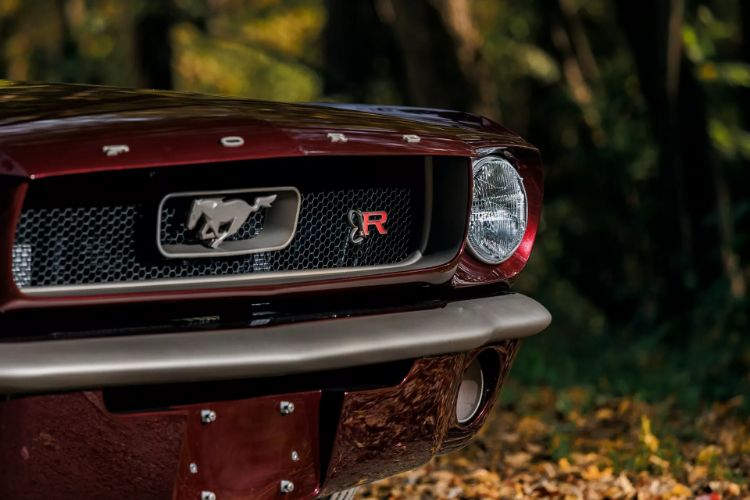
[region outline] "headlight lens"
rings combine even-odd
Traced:
[[[522,179],[510,162],[502,158],[490,156],[475,161],[473,167],[474,189],[468,236],[469,247],[476,258],[485,263],[498,264],[508,259],[520,245],[527,227],[527,199]]]

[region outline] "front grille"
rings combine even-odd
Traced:
[[[282,250],[231,257],[168,259],[155,254],[156,233],[149,221],[157,217],[151,203],[25,207],[17,227],[12,269],[16,284],[21,288],[118,283],[151,280],[227,276],[279,271],[305,271],[391,265],[404,261],[415,249],[414,187],[410,186],[383,186],[358,188],[301,191],[301,204],[297,228],[291,244]],[[388,211],[388,235],[374,234],[357,246],[348,237],[351,229],[346,217],[350,209]],[[162,208],[160,240],[164,243],[184,243],[197,237],[184,227],[184,212],[171,206]],[[257,236],[263,229],[265,210],[252,214],[232,240]]]
[[[411,192],[407,189],[381,188],[315,192],[303,194],[296,234],[290,246],[282,250],[235,257],[167,260],[152,262],[139,257],[137,236],[139,221],[146,216],[142,205],[27,209],[21,216],[13,249],[13,274],[17,285],[21,287],[59,286],[158,279],[232,275],[274,271],[297,271],[396,264],[409,256],[412,221],[410,206]],[[347,210],[357,206],[364,210],[387,210],[392,223],[387,236],[375,234],[357,246],[349,241],[350,227],[346,219]],[[163,213],[162,241],[184,242],[192,236],[175,222],[178,218],[175,209]],[[234,239],[256,235],[262,228],[262,213],[256,212]]]

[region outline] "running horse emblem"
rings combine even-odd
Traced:
[[[208,246],[215,249],[227,238],[237,233],[247,220],[249,216],[262,208],[270,208],[272,203],[276,200],[277,194],[263,197],[256,197],[252,205],[241,199],[231,199],[226,201],[222,198],[215,198],[197,199],[193,201],[187,224],[187,230],[193,230],[201,219],[205,221],[197,236]]]

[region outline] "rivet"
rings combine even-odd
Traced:
[[[215,493],[211,491],[202,491],[201,494],[201,500],[216,500],[217,498]]]
[[[191,474],[197,474],[198,472],[198,467],[196,463],[190,463],[189,466],[189,470]]]
[[[299,453],[295,450],[294,449],[291,453],[291,457],[292,461],[297,462],[301,459],[300,458]]]
[[[342,133],[328,133],[327,136],[329,142],[336,143],[344,143],[348,142],[348,139],[346,135]]]
[[[295,487],[293,482],[288,480],[282,480],[280,483],[280,493],[285,494],[293,492]]]
[[[220,139],[220,142],[223,147],[231,148],[240,147],[244,145],[244,139],[239,136],[225,136]]]
[[[212,410],[208,409],[203,409],[205,410],[201,410],[201,421],[206,424],[211,423],[215,421],[217,417],[216,413]]]
[[[419,135],[411,134],[406,134],[402,136],[402,140],[407,143],[417,143],[421,142],[421,138]]]
[[[104,145],[102,148],[103,153],[108,157],[112,157],[117,156],[124,153],[128,153],[130,150],[129,146],[124,144],[119,145]]]
[[[295,404],[289,401],[281,401],[280,404],[280,411],[282,415],[287,415],[293,413],[295,409]]]

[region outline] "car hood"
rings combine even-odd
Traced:
[[[0,175],[15,175],[31,178],[93,171],[274,157],[314,155],[429,155],[474,156],[489,148],[510,147],[534,149],[518,136],[488,119],[465,113],[435,109],[319,103],[292,104],[175,92],[125,89],[101,86],[0,81],[0,100],[3,112],[0,118]],[[222,147],[220,140],[227,136],[241,136],[245,145],[235,148]],[[129,152],[107,157],[102,148],[112,145],[127,145]],[[347,141],[331,142],[329,133],[343,134]],[[404,136],[417,136],[420,142],[408,142]]]

